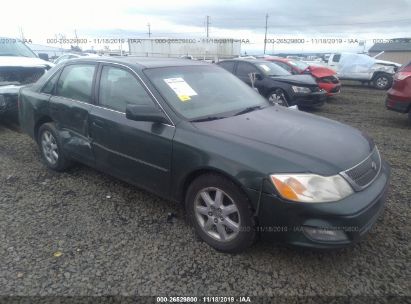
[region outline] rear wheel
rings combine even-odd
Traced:
[[[268,101],[273,104],[277,104],[283,106],[288,107],[289,105],[288,99],[286,93],[281,89],[275,89],[268,94]]]
[[[51,169],[58,171],[63,171],[69,167],[72,163],[63,153],[61,147],[60,138],[58,137],[58,133],[55,127],[54,123],[45,123],[39,128],[38,137],[38,143],[41,151],[42,157],[47,166]]]
[[[374,87],[377,89],[384,90],[386,90],[390,88],[392,84],[392,76],[388,74],[382,73],[380,73],[375,76],[373,80]]]
[[[250,246],[254,241],[256,237],[255,227],[252,211],[248,200],[246,196],[239,187],[225,177],[214,174],[206,174],[196,179],[190,186],[187,192],[186,199],[186,208],[188,216],[200,238],[215,249],[225,252],[239,252]]]

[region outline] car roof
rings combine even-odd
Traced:
[[[90,62],[94,61],[98,62],[117,63],[136,67],[140,69],[149,68],[169,67],[182,66],[209,66],[210,64],[204,62],[192,60],[176,58],[152,57],[125,56],[120,56],[112,57],[108,56],[94,57],[89,57],[88,56],[70,60],[71,63],[78,61],[85,61]]]
[[[219,63],[222,62],[233,61],[238,62],[242,62],[259,63],[267,63],[267,60],[259,59],[244,59],[238,58],[240,59],[235,58],[233,59],[229,59],[220,61]]]

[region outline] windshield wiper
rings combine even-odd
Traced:
[[[243,114],[254,111],[255,110],[261,109],[263,107],[261,106],[252,106],[248,107],[240,111],[233,115],[235,116]]]
[[[225,118],[227,117],[221,116],[210,116],[208,117],[196,119],[191,120],[191,122],[200,122],[209,121],[221,119]]]

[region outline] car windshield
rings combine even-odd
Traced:
[[[247,109],[264,107],[269,105],[268,101],[259,95],[256,91],[249,87],[236,77],[230,73],[220,68],[213,66],[184,66],[180,67],[173,67],[146,69],[144,72],[168,103],[181,115],[190,120],[194,120],[204,118],[216,119],[234,115]]]
[[[0,39],[0,56],[10,56],[25,57],[29,57],[36,58],[36,55],[22,42],[17,39],[1,38]]]
[[[298,67],[299,69],[304,70],[308,68],[310,66],[304,62],[296,60],[289,60],[289,63],[294,66]]]
[[[292,74],[286,70],[278,65],[274,63],[270,62],[265,62],[261,63],[257,63],[257,65],[262,72],[267,76],[288,76]]]

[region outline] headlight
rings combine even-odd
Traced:
[[[306,87],[292,86],[293,91],[296,93],[310,93],[311,91],[310,89]]]
[[[342,199],[352,194],[353,190],[346,180],[339,175],[327,177],[313,174],[275,174],[270,176],[272,182],[279,193],[282,197],[288,200],[299,202],[317,203],[337,201]]]

